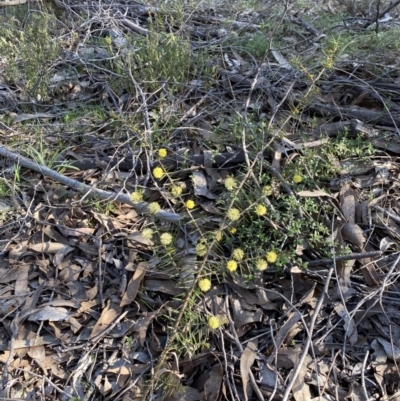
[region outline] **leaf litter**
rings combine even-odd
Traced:
[[[334,212],[327,217],[335,257],[327,258],[305,238],[299,238],[296,252],[303,264],[289,261],[279,268],[271,267],[251,279],[230,274],[213,281],[211,290],[189,306],[188,300],[203,272],[196,248],[205,241],[210,245],[209,257],[215,265],[222,263],[214,256],[227,250],[227,244],[216,239],[216,228],[223,224],[224,179],[231,174],[244,174],[249,154],[245,147],[231,144],[234,116],[224,108],[234,100],[235,111],[246,115],[246,102],[264,118],[281,121],[309,88],[309,78],[299,74],[289,55],[273,49],[269,61],[255,68],[236,51],[224,53],[215,87],[204,92],[201,76],[192,81],[182,99],[170,99],[161,117],[153,106],[142,123],[165,121],[171,112],[181,111],[180,126],[175,128],[165,161],[158,160],[145,151],[135,151],[126,141],[115,147],[107,123],[95,126],[100,135],[93,135],[94,121],[79,120],[79,136],[72,126],[66,135],[60,127],[58,106],[65,112],[90,99],[102,102],[108,113],[132,112],[147,105],[129,93],[116,93],[107,85],[92,84],[89,75],[102,82],[109,71],[102,65],[112,50],[81,43],[74,58],[66,53],[63,62],[76,63],[84,73],[72,78],[60,68],[49,81],[57,106],[12,115],[7,133],[24,135],[23,125],[39,121],[47,131],[49,147],[60,134],[72,146],[57,165],[65,169],[61,177],[29,161],[22,173],[24,188],[15,204],[4,196],[0,242],[0,332],[1,395],[2,399],[108,400],[136,399],[185,400],[339,400],[396,399],[399,395],[400,330],[397,274],[400,222],[397,196],[399,175],[397,156],[400,148],[396,130],[399,122],[395,96],[389,96],[395,110],[391,114],[368,92],[362,92],[360,81],[369,83],[383,100],[393,88],[384,78],[377,86],[366,66],[357,70],[359,81],[346,71],[348,62],[343,62],[341,73],[348,80],[333,74],[320,86],[319,98],[296,123],[309,130],[313,115],[321,118],[308,141],[301,140],[295,128],[280,141],[276,139],[257,156],[269,162],[279,178],[304,149],[322,148],[333,138],[344,128],[352,137],[359,135],[381,153],[370,161],[330,157],[338,172],[323,189],[316,186],[292,191],[297,199],[314,199],[320,205],[329,204]],[[231,23],[233,29],[260,30],[261,15],[249,12],[227,20],[208,9],[188,15],[184,26],[194,46],[218,43],[227,33],[222,26]],[[91,17],[85,24],[122,25],[140,35],[149,36],[149,14],[164,13],[160,8],[134,4],[122,19],[111,19],[104,6],[92,4],[86,8]],[[179,184],[200,208],[183,209],[162,182],[148,180],[152,168],[161,165],[179,178]],[[179,261],[170,261],[168,245],[158,260],[159,234],[171,232]],[[0,102],[5,108],[23,96],[0,80]],[[288,187],[284,179],[271,181],[270,197],[282,194]],[[303,39],[314,27],[297,18],[291,22],[306,28],[296,46],[308,46]],[[126,195],[140,187],[147,202],[133,204]],[[222,324],[215,332],[208,329],[205,318],[212,313]],[[79,16],[80,3],[59,3],[65,11]],[[193,349],[184,336],[202,336],[201,346]],[[3,145],[4,175],[10,167],[11,153]],[[163,209],[153,216],[148,209],[150,202],[159,202]],[[222,141],[213,131],[217,127],[231,136]],[[169,347],[171,339],[181,334],[180,348]],[[341,258],[346,247],[358,258],[348,260]],[[152,239],[143,235],[143,226],[157,232]],[[260,102],[257,90],[265,90],[267,107]],[[186,316],[184,307],[202,318],[196,321]],[[163,104],[166,92],[149,94]],[[123,36],[109,33],[114,45]],[[282,230],[279,223],[270,219],[269,226]],[[117,16],[119,4],[109,4]],[[285,40],[298,41],[295,32]],[[267,66],[268,75],[258,74]],[[333,121],[339,113],[344,121]],[[115,200],[107,211],[108,199]]]

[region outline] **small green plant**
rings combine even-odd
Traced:
[[[151,24],[151,32],[147,37],[138,39],[137,36],[127,37],[129,44],[136,49],[134,52],[130,52],[115,65],[116,71],[120,74],[127,75],[127,78],[112,78],[110,85],[117,90],[125,86],[130,80],[130,74],[125,73],[129,69],[135,78],[136,81],[141,83],[144,91],[153,91],[158,89],[163,85],[167,84],[166,89],[173,94],[182,91],[184,85],[188,83],[191,79],[195,79],[201,71],[203,78],[207,77],[212,78],[214,75],[214,69],[210,66],[208,54],[201,50],[194,52],[189,38],[181,33],[164,33],[164,22],[159,17],[155,17]],[[179,23],[179,16],[175,16],[171,24]],[[129,86],[135,91],[134,82],[129,82]]]
[[[125,341],[125,345],[129,348],[131,348],[133,343],[133,338],[131,336],[127,336],[129,337],[126,337]]]
[[[5,55],[5,57],[0,58],[0,68],[4,69],[5,78],[9,81],[17,85],[28,97],[41,100],[47,99],[49,80],[53,65],[59,53],[60,45],[58,39],[54,38],[51,32],[55,25],[55,21],[51,15],[30,13],[25,23],[24,29],[21,29],[16,19],[9,21],[9,23],[0,25],[0,54]]]
[[[12,186],[8,181],[2,178],[0,178],[0,197],[6,197],[12,194],[13,193]]]
[[[66,169],[73,169],[77,170],[77,168],[73,166],[68,163],[56,163],[60,156],[62,152],[67,149],[58,149],[53,152],[48,149],[44,142],[43,136],[40,135],[37,142],[36,146],[30,146],[26,151],[30,157],[37,163],[41,165],[45,166],[51,169],[55,167],[58,171],[62,172]],[[16,180],[19,179],[19,170],[15,169],[15,174]]]
[[[92,199],[88,200],[85,200],[84,204],[88,206],[93,209],[96,213],[102,214],[109,215],[115,212],[115,206],[112,202],[108,202],[104,200],[98,199]]]
[[[266,38],[265,34],[261,33],[244,33],[244,34],[236,38],[233,43],[233,46],[238,49],[240,53],[245,57],[249,54],[257,59],[262,59],[266,53],[269,47],[269,42]]]

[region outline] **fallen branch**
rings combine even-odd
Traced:
[[[62,184],[67,186],[76,191],[90,198],[95,198],[127,204],[131,206],[140,213],[148,213],[148,205],[146,202],[134,203],[131,202],[129,195],[120,192],[114,193],[90,186],[65,176],[47,167],[39,164],[29,159],[11,151],[2,145],[0,148],[0,156],[10,159],[24,167],[42,174]],[[178,214],[161,210],[161,211],[153,215],[162,220],[173,222],[180,220],[180,215]]]
[[[324,265],[328,265],[333,263],[336,261],[344,261],[355,260],[380,256],[382,255],[382,251],[370,251],[372,252],[362,253],[354,253],[349,255],[339,256],[338,256],[334,258],[328,258],[310,261],[308,263],[307,261],[308,267],[315,266]]]
[[[17,5],[24,4],[28,2],[28,0],[12,0],[8,1],[9,0],[5,1],[0,1],[0,7],[12,6]]]
[[[340,117],[342,119],[345,117],[360,120],[365,123],[373,123],[397,128],[400,124],[400,113],[390,113],[386,110],[378,111],[367,109],[359,107],[342,107],[334,106],[326,104],[319,103],[310,107],[310,110],[317,112],[324,116],[332,118]]]

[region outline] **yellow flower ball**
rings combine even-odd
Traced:
[[[196,249],[196,254],[200,257],[202,257],[206,255],[207,251],[207,247],[206,245],[202,243],[198,243],[195,249]]]
[[[163,168],[159,167],[157,167],[153,169],[153,174],[154,178],[159,179],[160,179],[164,176],[165,172],[164,172]]]
[[[258,216],[262,216],[266,214],[267,213],[267,209],[266,206],[265,206],[261,204],[257,204],[255,207],[255,212]]]
[[[296,184],[301,183],[303,179],[301,175],[296,174],[296,175],[293,176],[293,182]]]
[[[149,202],[148,209],[150,214],[154,214],[160,211],[161,209],[160,205],[156,202],[151,202],[150,204]]]
[[[219,231],[215,233],[215,237],[218,242],[220,242],[223,238],[223,233],[220,231]]]
[[[258,259],[256,262],[256,269],[260,271],[262,271],[266,270],[268,266],[267,262],[263,259]]]
[[[163,233],[160,237],[160,241],[162,245],[166,246],[171,244],[173,239],[172,235],[169,233]]]
[[[185,204],[188,209],[193,209],[195,206],[195,202],[192,200],[188,200]]]
[[[233,227],[231,229],[230,227],[230,232],[231,234],[235,234],[237,232],[237,228]]]
[[[147,239],[150,240],[151,240],[154,234],[154,231],[150,228],[146,228],[142,230],[142,236]]]
[[[183,190],[181,186],[176,185],[171,188],[171,194],[175,197],[177,197],[181,195]]]
[[[273,190],[271,186],[267,185],[269,186],[264,186],[262,190],[263,194],[263,195],[267,196],[271,196],[273,194]]]
[[[130,199],[132,203],[138,203],[142,201],[143,200],[143,196],[141,192],[132,192],[130,195]]]
[[[273,251],[271,251],[266,254],[266,260],[270,263],[275,263],[277,259],[277,253]]]
[[[232,177],[227,177],[224,182],[224,184],[226,188],[228,191],[232,191],[237,187],[237,183],[235,179]]]
[[[158,156],[161,158],[165,158],[167,155],[167,150],[164,148],[162,148],[158,150]]]
[[[220,320],[215,316],[211,316],[208,320],[208,326],[213,330],[215,330],[219,328],[221,324]]]
[[[239,220],[240,216],[240,212],[239,210],[235,208],[232,208],[228,210],[227,214],[227,218],[232,221],[234,221]]]
[[[238,248],[233,251],[232,256],[234,260],[241,261],[243,259],[244,255],[244,251],[242,249]]]
[[[211,288],[211,281],[209,279],[205,278],[200,280],[198,284],[201,291],[206,292],[210,290]]]
[[[233,272],[237,270],[237,262],[233,260],[229,260],[227,263],[226,267],[228,271]]]

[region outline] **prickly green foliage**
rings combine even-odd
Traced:
[[[0,59],[0,67],[4,69],[6,79],[19,87],[29,98],[42,99],[46,99],[48,95],[48,87],[53,65],[60,51],[60,47],[59,40],[52,37],[51,31],[55,26],[55,21],[51,16],[32,14],[27,18],[23,30],[19,25],[16,20],[12,20],[7,24],[0,25],[0,54],[4,55]]]

